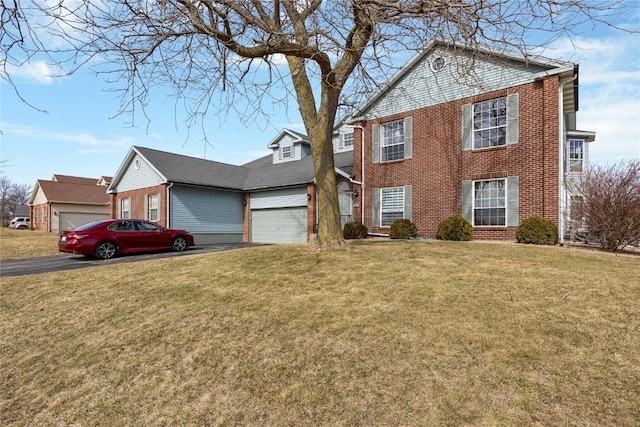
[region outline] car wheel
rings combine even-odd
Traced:
[[[109,259],[115,256],[117,249],[116,245],[113,242],[107,241],[106,242],[102,242],[96,246],[95,253],[96,257],[100,259]]]
[[[22,229],[20,230],[27,229],[27,227],[25,226],[20,226],[18,227],[16,228],[18,229]]]
[[[178,252],[184,251],[187,247],[187,242],[186,238],[182,237],[177,237],[172,241],[171,248],[172,250]]]

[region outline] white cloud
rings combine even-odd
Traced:
[[[640,157],[640,38],[635,34],[621,33],[614,36],[599,38],[580,37],[573,40],[561,40],[550,47],[553,57],[567,60],[580,64],[579,89],[579,109],[577,118],[579,130],[596,131],[596,141],[590,145],[590,161],[598,164],[615,163]]]
[[[55,78],[56,72],[50,65],[43,61],[34,61],[32,62],[27,62],[19,66],[7,64],[7,69],[8,73],[13,79],[17,79],[44,84],[50,84],[53,80]]]
[[[80,154],[108,153],[119,151],[122,147],[127,147],[135,143],[135,138],[118,136],[111,138],[98,138],[89,133],[83,132],[59,132],[33,127],[8,123],[2,123],[0,126],[2,132],[8,135],[15,135],[24,138],[40,139],[41,140],[71,143],[81,146],[77,151]],[[87,146],[91,148],[82,148]]]

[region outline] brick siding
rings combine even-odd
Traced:
[[[160,204],[159,221],[153,221],[163,226],[167,227],[167,184],[162,184],[156,186],[133,190],[129,191],[125,191],[116,195],[112,195],[111,202],[111,218],[120,218],[120,201],[127,198],[131,198],[130,209],[130,217],[137,219],[145,219],[145,198],[150,195],[160,194]]]
[[[463,180],[503,178],[514,175],[519,176],[519,220],[536,215],[558,223],[558,79],[553,77],[530,84],[377,119],[359,124],[365,127],[365,195],[365,217],[363,222],[372,233],[388,233],[389,229],[372,227],[372,188],[412,185],[412,220],[417,226],[419,236],[435,237],[437,224],[442,220],[461,211],[461,188]],[[480,150],[462,151],[462,105],[505,96],[513,93],[519,93],[519,142],[515,145],[497,147]],[[401,119],[405,117],[413,117],[413,154],[411,159],[373,164],[371,139],[372,125]],[[515,227],[474,227],[474,239],[510,240],[515,239]],[[356,144],[354,148],[354,169],[357,180],[362,177],[360,146]],[[361,206],[354,208],[354,218],[362,220]],[[355,139],[360,140],[360,130],[356,129]]]

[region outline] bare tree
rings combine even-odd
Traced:
[[[20,205],[25,205],[28,203],[30,195],[30,186],[26,184],[20,184],[12,183],[10,179],[3,174],[0,174],[0,208],[1,214],[0,225],[3,226],[9,222],[16,214],[16,208]]]
[[[612,251],[619,251],[628,246],[640,246],[640,160],[635,160],[627,163],[623,162],[609,166],[593,166],[584,179],[578,182],[576,194],[581,194],[581,212],[588,232],[598,238],[603,248]]]
[[[482,44],[499,50],[509,48],[527,55],[535,48],[586,23],[606,22],[610,13],[620,10],[622,2],[597,0],[341,0],[332,1],[312,0],[141,0],[79,1],[61,0],[51,3],[38,0],[14,0],[16,14],[3,14],[3,22],[13,23],[14,32],[3,28],[3,48],[17,44],[26,52],[23,57],[5,54],[5,59],[19,58],[18,63],[42,51],[69,73],[88,63],[120,90],[121,112],[134,114],[139,109],[143,114],[153,86],[169,86],[190,114],[187,126],[203,123],[204,117],[237,107],[236,97],[248,97],[256,110],[238,112],[248,121],[260,116],[262,103],[287,101],[290,94],[296,99],[310,142],[318,191],[319,220],[318,239],[320,245],[340,245],[344,243],[341,231],[332,150],[332,131],[340,107],[356,104],[379,83],[389,78],[396,66],[394,52],[401,50],[419,50],[437,38],[451,40],[472,49]],[[25,17],[32,18],[28,33],[33,36],[28,43],[23,42]]]

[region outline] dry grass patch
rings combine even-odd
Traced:
[[[5,227],[0,227],[0,260],[11,260],[38,257],[56,255],[61,255],[62,253],[58,251],[57,243],[59,238],[57,234],[42,231],[24,230],[16,230]]]
[[[555,248],[452,242],[367,241],[354,243],[358,250],[315,252],[305,245],[264,247],[6,279],[2,278],[1,423],[5,425],[431,425],[637,425],[640,421],[640,353],[638,259]]]

